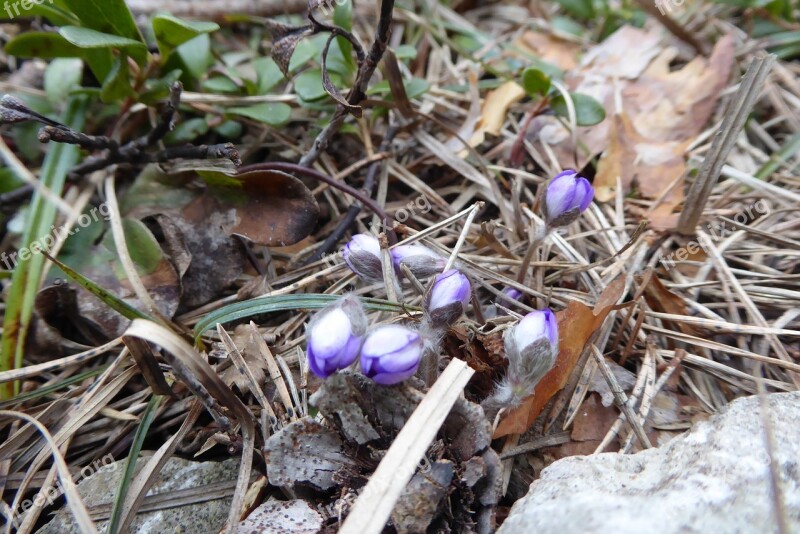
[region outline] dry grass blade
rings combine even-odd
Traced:
[[[167,328],[149,321],[138,319],[132,322],[125,335],[145,339],[161,347],[174,357],[173,361],[180,361],[185,367],[213,397],[218,402],[233,412],[240,423],[244,440],[240,468],[237,485],[228,519],[228,528],[232,531],[239,520],[252,466],[255,432],[252,414],[237,396],[225,384],[216,372],[200,356],[189,344]],[[191,377],[180,377],[185,381]]]
[[[78,493],[68,467],[61,453],[57,444],[48,430],[36,419],[24,413],[6,410],[0,410],[0,417],[18,418],[26,421],[37,429],[45,439],[52,455],[60,483],[63,489],[69,506],[82,533],[96,533],[97,529]],[[13,521],[8,521],[6,532],[10,532]]]
[[[474,372],[462,361],[453,359],[448,365],[412,414],[378,466],[360,496],[355,503],[339,532],[343,534],[376,534],[381,532],[389,518],[393,507],[403,490],[415,472],[419,462],[464,388]]]

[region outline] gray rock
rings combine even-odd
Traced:
[[[173,457],[168,460],[155,484],[150,490],[139,513],[132,523],[131,532],[139,534],[160,534],[164,532],[180,532],[186,534],[216,534],[226,522],[232,499],[233,489],[238,474],[239,458],[232,458],[223,462],[194,462]],[[125,461],[120,461],[103,466],[92,475],[78,484],[78,490],[92,516],[108,517],[125,468]],[[71,534],[78,531],[70,510],[62,508],[51,521],[39,530],[38,534]],[[179,497],[189,491],[193,495],[185,495],[187,502],[198,502],[198,496],[214,497],[225,494],[224,498],[212,498],[191,505],[171,507],[153,511],[145,511],[161,505],[162,497]],[[103,532],[108,521],[95,519],[98,529]],[[145,463],[140,459],[136,472]]]
[[[321,530],[324,518],[306,502],[302,500],[281,501],[275,500],[269,500],[258,507],[243,521],[237,525],[236,534],[260,534],[264,533],[285,534],[315,534]]]
[[[725,410],[661,447],[630,455],[609,453],[592,456],[564,458],[544,469],[540,478],[532,483],[527,495],[515,503],[499,534],[529,534],[607,532],[618,534],[647,532],[670,533],[700,533],[777,532],[765,439],[758,396],[734,400]],[[800,392],[768,395],[768,412],[772,424],[776,445],[775,458],[777,462],[784,507],[784,516],[790,532],[800,531]]]

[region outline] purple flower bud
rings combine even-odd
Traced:
[[[509,362],[508,379],[510,383],[528,394],[532,391],[534,386],[553,366],[558,350],[558,324],[554,313],[549,309],[544,309],[531,312],[521,319],[519,323],[507,332],[504,337],[505,353]]]
[[[351,240],[345,247],[343,251],[343,257],[350,269],[362,278],[372,281],[378,281],[383,279],[380,246],[377,238],[366,234],[358,234],[353,236]]]
[[[395,246],[390,252],[396,269],[400,274],[400,265],[403,264],[418,278],[426,278],[434,275],[442,271],[446,263],[445,259],[427,247],[417,244]]]
[[[423,339],[418,332],[400,325],[388,325],[377,328],[368,334],[361,349],[360,362],[363,374],[380,384],[387,385],[396,384],[414,375],[421,361],[424,345]]]
[[[542,208],[546,223],[550,227],[566,226],[576,220],[580,214],[587,209],[594,196],[594,190],[589,181],[582,177],[572,170],[567,170],[560,173],[550,181],[546,188]]]
[[[453,324],[465,311],[471,295],[471,286],[467,277],[457,269],[451,269],[438,275],[430,289],[426,293],[422,303],[428,320],[434,327],[443,328]]]
[[[322,378],[326,378],[338,370],[345,368],[353,363],[358,355],[367,326],[367,317],[358,298],[347,295],[335,303],[323,309],[315,315],[309,323],[306,334],[307,340],[307,355],[311,372]]]
[[[502,290],[503,294],[507,297],[506,300],[513,301],[517,301],[521,300],[524,296],[522,292],[512,287],[507,287]]]

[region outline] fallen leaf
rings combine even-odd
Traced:
[[[530,52],[538,58],[557,67],[562,70],[567,71],[571,70],[577,66],[577,57],[580,51],[580,44],[562,39],[549,33],[544,33],[532,31],[526,31],[514,44]]]
[[[635,278],[638,284],[646,284],[644,287],[644,297],[649,307],[656,312],[685,316],[689,315],[686,304],[682,298],[665,287],[658,277],[653,274],[648,277],[637,275]],[[677,329],[685,334],[695,336],[708,335],[693,325],[678,321],[663,320],[670,329]]]
[[[493,440],[506,435],[524,433],[533,423],[553,396],[565,386],[587,342],[595,331],[599,328],[622,294],[625,284],[624,277],[620,277],[609,284],[600,296],[593,310],[581,303],[575,301],[569,302],[566,309],[556,313],[559,327],[559,352],[554,367],[542,379],[536,387],[534,394],[523,400],[520,406],[510,411],[499,423],[493,435]]]
[[[476,129],[469,140],[469,144],[474,147],[480,145],[484,140],[486,134],[499,135],[501,129],[506,119],[510,106],[524,98],[526,94],[522,86],[513,81],[508,81],[496,89],[489,92],[486,97],[481,109],[481,115],[476,126]]]

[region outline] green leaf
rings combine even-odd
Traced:
[[[150,274],[157,268],[162,259],[163,255],[162,250],[158,242],[144,223],[138,219],[124,218],[122,222],[127,248],[132,260],[137,267],[141,269],[141,274]]]
[[[529,67],[523,71],[522,80],[522,85],[526,92],[532,97],[541,96],[546,96],[550,88],[551,82],[549,77],[545,73],[540,70]]]
[[[108,532],[118,532],[119,530],[123,505],[133,480],[137,463],[150,427],[155,420],[164,397],[157,395],[152,395],[142,415],[125,462],[125,469],[120,480],[119,488],[115,493],[113,505],[110,517]]]
[[[80,84],[83,72],[83,60],[76,58],[55,58],[48,66],[45,72],[44,79],[44,86],[47,97],[51,104],[57,106],[65,102],[71,91]]]
[[[214,93],[238,93],[240,89],[238,85],[228,77],[222,76],[218,76],[208,79],[203,82],[203,88],[209,92]]]
[[[576,115],[576,121],[578,126],[589,126],[597,124],[603,121],[606,115],[602,104],[592,97],[588,95],[580,93],[569,93],[573,101]],[[551,109],[560,117],[568,118],[568,110],[563,95],[560,94],[551,100]]]
[[[136,25],[134,18],[124,0],[59,0],[58,4],[62,4],[78,17],[85,27],[92,29],[98,32],[126,38],[137,41],[144,45],[144,41]]]
[[[112,309],[128,319],[142,318],[143,319],[154,320],[127,303],[113,294],[104,289],[57,259],[43,252],[42,254],[57,266],[70,279],[97,297]]]
[[[22,367],[26,341],[33,313],[35,298],[41,283],[44,263],[44,258],[40,253],[21,260],[15,267],[11,283],[4,297],[5,307],[3,319],[3,335],[0,344],[0,372]],[[79,152],[78,147],[58,143],[49,148],[39,175],[42,184],[58,197],[62,193],[67,172],[77,163]],[[29,244],[51,233],[51,226],[56,220],[56,206],[37,191],[31,201],[30,214],[22,239],[23,243]],[[82,129],[87,105],[85,97],[71,97],[62,120],[63,123],[77,130]],[[0,386],[0,398],[9,398],[20,385],[8,383]]]
[[[294,79],[294,89],[298,96],[304,100],[309,101],[319,100],[327,95],[322,83],[322,78],[321,69],[316,68],[304,71]],[[331,77],[333,80],[334,76],[332,73]]]
[[[152,23],[155,38],[162,56],[162,64],[174,49],[196,37],[202,34],[207,34],[219,30],[219,25],[212,22],[190,21],[181,19],[168,14],[161,14],[154,17]]]
[[[430,86],[429,82],[427,80],[419,78],[413,78],[410,80],[404,80],[403,82],[406,93],[409,99],[412,99],[420,96],[429,90]],[[382,80],[368,89],[367,94],[372,95],[378,94],[381,95],[387,95],[385,98],[389,101],[393,100],[390,87],[387,80]]]
[[[296,294],[292,295],[284,295],[260,297],[228,305],[209,313],[195,325],[193,332],[196,340],[207,330],[214,327],[218,323],[222,324],[261,314],[293,310],[318,310],[338,300],[341,296],[325,294]],[[399,313],[416,310],[416,308],[374,298],[361,298],[361,302],[368,311],[385,311]]]
[[[396,57],[401,60],[410,59],[414,59],[417,57],[418,51],[416,47],[412,45],[399,45],[394,51]]]
[[[209,129],[207,121],[203,118],[196,117],[191,119],[180,122],[173,131],[168,134],[165,139],[166,144],[174,144],[191,142],[198,137],[207,133]]]
[[[257,77],[257,85],[256,94],[261,95],[265,95],[273,88],[285,79],[280,69],[273,59],[268,57],[264,57],[253,60],[252,65]]]
[[[252,106],[244,107],[232,107],[227,110],[228,113],[245,117],[262,122],[272,126],[280,126],[287,123],[291,116],[291,107],[284,103],[263,103]]]
[[[25,32],[11,40],[5,47],[5,51],[10,55],[23,58],[40,58],[44,59],[64,57],[82,57],[83,51],[69,42],[62,36],[57,33],[51,32]]]
[[[101,98],[103,102],[112,102],[120,100],[126,97],[136,95],[131,84],[127,57],[124,53],[121,56],[115,59],[114,64],[106,78],[103,82],[101,90]]]
[[[133,52],[146,50],[145,45],[141,42],[132,39],[111,34],[103,33],[92,29],[74,26],[65,26],[58,31],[66,40],[75,46],[84,49],[92,49],[115,48],[123,50],[128,50]]]
[[[27,15],[34,16],[41,16],[45,18],[55,26],[80,25],[80,20],[72,13],[54,5],[50,5],[46,3],[41,3],[32,6],[26,13]]]
[[[591,0],[558,0],[558,3],[570,14],[579,19],[585,20],[589,20],[595,17],[595,11]]]
[[[192,77],[199,79],[205,74],[213,63],[214,59],[211,53],[211,42],[208,34],[201,34],[176,48],[175,52]]]

